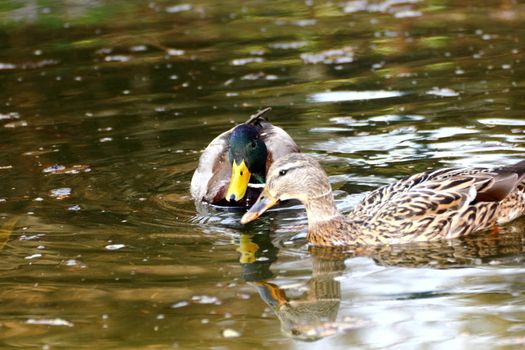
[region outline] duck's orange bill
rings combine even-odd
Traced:
[[[232,173],[228,189],[224,198],[228,201],[239,201],[243,198],[246,193],[251,174],[244,160],[238,165],[234,159],[232,167]]]
[[[252,221],[256,219],[260,216],[267,210],[275,205],[278,201],[278,199],[273,197],[268,193],[267,188],[265,188],[257,200],[253,205],[243,216],[240,223],[245,224]]]
[[[261,296],[264,300],[266,302],[272,306],[280,306],[286,304],[288,301],[285,293],[283,289],[276,285],[271,283],[265,282],[254,282]]]

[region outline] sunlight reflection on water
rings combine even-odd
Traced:
[[[314,102],[333,102],[354,101],[363,100],[380,99],[396,97],[403,96],[403,93],[398,91],[344,91],[326,92],[313,94],[308,97]]]

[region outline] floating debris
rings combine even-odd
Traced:
[[[130,56],[122,55],[114,55],[110,56],[106,56],[104,60],[107,62],[127,62],[132,59],[131,58]]]
[[[26,260],[31,260],[37,258],[42,257],[42,254],[36,253],[38,254],[35,254],[28,256],[25,257]]]
[[[457,96],[460,94],[459,93],[449,88],[443,88],[433,87],[433,88],[425,93],[428,95],[433,95],[443,97],[452,97]]]
[[[82,208],[78,205],[74,205],[70,207],[69,206],[67,210],[70,211],[80,211],[81,209]]]
[[[266,74],[262,72],[257,72],[259,73],[253,73],[247,74],[241,77],[240,79],[243,80],[258,80],[262,79],[269,80],[277,80],[278,78],[278,76],[271,74],[266,75]]]
[[[62,165],[55,164],[55,165],[50,166],[42,170],[45,173],[56,173],[61,172],[66,169],[66,167]]]
[[[349,46],[338,49],[332,49],[324,51],[317,53],[302,53],[300,56],[303,61],[308,64],[316,64],[320,63],[329,64],[339,64],[348,63],[352,62],[354,57],[353,48]]]
[[[231,64],[235,66],[239,66],[248,64],[253,63],[260,63],[264,62],[264,59],[260,57],[249,57],[247,58],[243,58],[235,59],[231,61]]]
[[[404,11],[395,12],[394,15],[395,18],[405,18],[418,17],[422,16],[422,12],[418,11],[408,10]]]
[[[12,112],[4,114],[0,113],[0,120],[6,120],[19,119],[20,117],[19,113],[15,112]]]
[[[514,119],[500,118],[485,118],[481,119],[478,119],[478,122],[482,123],[486,125],[495,126],[525,126],[525,120]]]
[[[313,26],[313,25],[317,24],[317,20],[315,19],[304,19],[300,20],[292,21],[291,24],[301,27]]]
[[[241,336],[240,332],[237,331],[233,329],[227,328],[229,329],[224,329],[222,332],[223,337],[226,338],[236,338]]]
[[[110,244],[105,246],[105,249],[112,251],[119,250],[125,247],[125,244]]]
[[[0,61],[0,70],[7,70],[16,69],[16,65],[15,64],[5,63],[1,63]]]
[[[23,127],[28,126],[28,123],[26,121],[20,120],[22,121],[17,121],[8,123],[3,126],[6,128],[12,128]]]
[[[418,2],[418,0],[388,0],[383,2],[379,2],[364,0],[354,0],[342,4],[344,13],[369,12],[376,12],[392,14],[397,18],[414,17],[423,15],[420,11],[414,10],[410,8],[410,4],[414,4]]]
[[[190,4],[178,4],[180,5],[176,5],[165,8],[165,11],[168,13],[177,13],[191,10],[192,9],[192,5]]]
[[[142,52],[147,51],[147,46],[143,45],[137,45],[130,47],[130,51],[135,52]]]
[[[166,48],[166,53],[170,56],[181,56],[185,54],[185,52],[184,50],[169,48],[167,50]]]
[[[214,296],[202,295],[192,296],[192,301],[193,301],[200,304],[220,304],[220,300],[216,297]]]
[[[268,45],[270,48],[275,49],[281,49],[285,50],[292,49],[298,49],[303,47],[307,45],[307,43],[303,41],[297,41],[293,42],[287,42],[273,43]]]
[[[38,239],[45,236],[45,234],[36,234],[34,235],[29,235],[31,236],[24,235],[20,236],[19,240],[22,241],[26,241]]]
[[[74,259],[69,259],[64,262],[64,265],[69,266],[74,266],[78,265],[78,262]]]
[[[180,308],[185,307],[189,305],[189,302],[184,300],[180,301],[172,305],[171,304],[171,308],[175,309],[176,308]]]
[[[66,320],[58,318],[54,318],[56,319],[27,319],[26,324],[38,325],[57,326],[61,326],[72,327],[75,325],[74,324]]]
[[[51,197],[55,197],[57,199],[64,199],[70,196],[73,189],[65,187],[64,188],[60,188],[54,189],[50,191],[50,195]]]
[[[28,156],[38,156],[54,152],[59,152],[59,150],[57,149],[50,150],[46,150],[41,147],[39,150],[33,151],[24,152],[23,155]]]

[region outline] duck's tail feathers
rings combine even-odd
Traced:
[[[271,107],[267,107],[263,109],[250,116],[250,117],[246,123],[247,124],[257,125],[261,123],[261,121],[264,121],[269,122],[269,120],[267,116],[264,115],[268,113],[268,112],[272,110],[272,108]]]
[[[496,169],[497,172],[502,174],[509,173],[513,173],[517,174],[521,182],[525,179],[525,160],[524,160],[512,165],[503,167]]]

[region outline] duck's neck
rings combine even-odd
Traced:
[[[337,217],[342,216],[337,209],[334,201],[333,194],[331,190],[330,190],[322,194],[313,196],[309,196],[307,201],[304,202],[305,207],[307,212],[308,220],[310,226],[318,224],[323,222],[330,221]]]
[[[250,181],[248,182],[255,184],[264,184],[265,182],[265,176],[263,172],[255,172],[251,174]]]
[[[358,236],[356,226],[337,210],[332,192],[330,191],[317,196],[310,196],[304,204],[307,212],[308,220],[308,234],[307,238],[309,242],[315,245],[324,246],[350,245],[357,243],[356,237]]]

